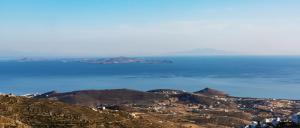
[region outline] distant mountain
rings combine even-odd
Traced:
[[[230,51],[220,50],[208,48],[200,49],[200,48],[198,49],[194,49],[186,51],[183,51],[171,53],[168,55],[179,56],[198,56],[213,55],[237,55],[240,53]]]

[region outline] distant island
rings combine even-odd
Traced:
[[[134,63],[153,64],[169,64],[173,63],[173,61],[165,59],[159,59],[145,58],[141,58],[127,57],[119,56],[121,57],[103,58],[35,58],[25,57],[13,60],[13,59],[8,61],[26,62],[31,62],[50,61],[59,61],[65,63],[73,62],[77,62],[93,64],[130,64]]]
[[[154,64],[169,64],[174,62],[170,60],[153,59],[134,58],[126,57],[115,57],[113,58],[109,58],[93,59],[84,59],[79,61],[81,62],[95,64],[122,64],[137,63]]]

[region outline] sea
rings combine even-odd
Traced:
[[[0,93],[12,93],[18,95],[37,93],[43,93],[54,90],[60,92],[64,92],[78,90],[103,89],[115,89],[124,88],[145,91],[153,89],[177,89],[192,92],[200,90],[207,87],[223,91],[233,96],[263,98],[300,99],[300,56],[202,56],[198,57],[149,57],[149,59],[161,59],[174,61],[173,63],[151,64],[142,63],[120,64],[92,64],[74,61],[66,62],[59,60],[32,61],[24,62],[4,59],[0,61]]]

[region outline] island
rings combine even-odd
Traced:
[[[125,64],[136,63],[153,64],[169,64],[174,62],[170,60],[160,59],[149,59],[139,58],[123,57],[115,57],[113,58],[108,58],[92,59],[83,59],[79,61],[84,63],[99,64]]]

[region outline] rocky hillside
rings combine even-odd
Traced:
[[[15,96],[5,95],[0,95],[0,125],[9,127],[26,128],[30,126],[34,128],[51,128],[49,127],[58,128],[94,128],[138,128],[142,127],[155,128],[164,127],[154,118],[143,119],[141,118],[137,118],[129,113],[121,111],[114,111],[110,110],[100,111],[86,107],[66,104],[61,102],[45,100],[40,100],[29,98]],[[176,127],[175,123],[174,125],[169,125],[172,127]]]
[[[211,127],[208,125],[213,123],[219,127],[224,126],[241,126],[251,119],[249,114],[241,112],[237,110],[237,104],[229,100],[224,99],[214,96],[218,96],[221,94],[226,94],[219,91],[213,91],[219,93],[209,93],[209,95],[204,95],[204,93],[191,93],[178,90],[166,89],[158,89],[145,92],[125,89],[115,89],[111,90],[86,90],[62,93],[52,92],[46,93],[35,97],[35,99],[40,99],[57,101],[90,107],[98,107],[103,105],[108,108],[114,110],[119,110],[129,112],[136,113],[145,119],[151,118],[157,120],[165,125],[165,122],[177,122],[177,124],[187,126],[192,126]],[[236,123],[232,124],[227,121],[222,121],[226,119]],[[211,88],[207,91],[210,92]],[[189,122],[195,122],[195,124]]]
[[[0,128],[31,128],[31,127],[17,120],[4,117],[5,116],[0,116]]]
[[[95,106],[103,104],[126,104],[128,103],[133,104],[148,105],[153,103],[158,100],[162,100],[166,99],[165,95],[139,91],[126,89],[114,89],[112,90],[87,90],[68,92],[64,93],[50,92],[37,96],[34,98],[41,99],[46,99],[57,100],[66,103],[72,104],[76,104],[88,106]]]
[[[225,93],[212,89],[207,88],[200,91],[194,93],[190,93],[178,90],[166,89],[161,89],[151,90],[146,92],[126,89],[99,90],[85,90],[69,92],[62,93],[58,93],[53,91],[35,97],[33,98],[40,99],[46,99],[55,100],[70,104],[74,104],[92,107],[93,106],[95,107],[101,105],[122,105],[126,104],[143,105],[150,106],[157,102],[167,100],[171,98],[176,99],[178,103],[189,104],[201,104],[207,106],[212,106],[226,108],[231,108],[234,104],[230,102],[226,102],[219,100],[213,98],[212,96],[227,96]]]

